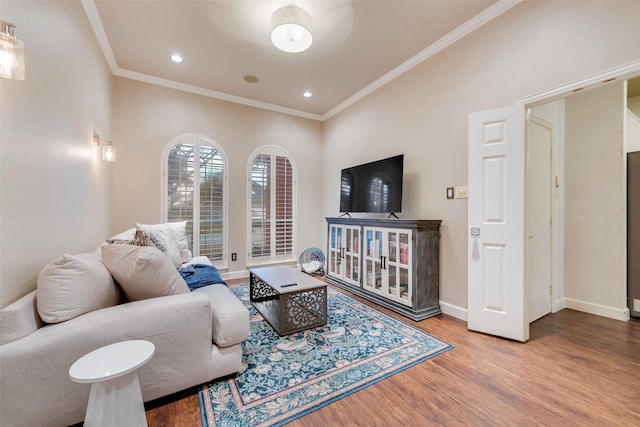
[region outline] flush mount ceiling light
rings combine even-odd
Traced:
[[[15,80],[25,80],[24,45],[20,40],[15,37],[14,33],[15,25],[0,20],[0,77]]]
[[[286,6],[276,10],[271,16],[272,30],[271,39],[273,44],[279,49],[286,52],[293,53],[301,52],[309,48],[312,43],[312,20],[310,15],[305,11],[295,6]]]
[[[183,57],[178,54],[173,54],[169,56],[170,60],[176,63],[182,63],[183,61]]]

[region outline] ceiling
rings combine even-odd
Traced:
[[[83,3],[91,24],[114,74],[227,100],[320,120],[326,119],[408,69],[425,59],[517,4],[513,1],[474,0],[293,0],[210,0],[206,1],[176,0],[160,1],[90,0]],[[302,8],[313,17],[313,44],[307,51],[299,53],[285,53],[274,47],[270,40],[270,18],[273,11],[290,3]],[[170,61],[168,56],[177,52],[185,58],[179,65]],[[243,80],[246,75],[258,77],[256,84]],[[308,99],[302,95],[306,90],[313,94]]]

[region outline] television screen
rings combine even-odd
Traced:
[[[403,154],[393,157],[343,169],[341,173],[340,204],[340,212],[349,213],[359,212],[374,213],[394,213],[401,212],[403,176]]]

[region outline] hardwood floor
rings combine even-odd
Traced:
[[[378,307],[382,311],[406,321],[425,331],[453,344],[455,348],[377,383],[290,423],[290,427],[326,426],[578,426],[640,426],[640,320],[618,321],[567,309],[544,317],[531,325],[529,342],[523,344],[468,331],[465,322],[444,314],[419,322],[413,322],[388,310]],[[201,426],[197,389],[191,389],[182,394],[148,404],[147,417],[150,426]]]

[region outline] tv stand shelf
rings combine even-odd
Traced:
[[[416,220],[349,218],[345,217],[333,218],[327,217],[327,271],[325,281],[399,313],[413,320],[418,321],[441,313],[439,302],[439,232],[441,220]]]

